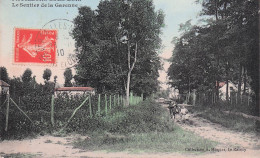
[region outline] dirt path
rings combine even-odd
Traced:
[[[253,119],[260,121],[260,117],[256,116],[248,115],[241,112],[225,111],[222,112],[226,113],[229,114],[229,113],[242,116],[246,118],[250,118]]]
[[[181,127],[185,129],[193,132],[196,134],[208,139],[216,141],[221,143],[219,147],[226,147],[237,146],[241,148],[252,149],[260,149],[260,141],[259,137],[255,134],[251,133],[247,133],[237,132],[230,130],[220,125],[209,121],[200,117],[196,117],[196,114],[191,114],[188,120],[177,121],[177,124],[181,126]]]
[[[255,134],[241,133],[232,131],[225,128],[217,124],[211,123],[211,122],[196,116],[196,114],[191,114],[186,121],[174,121],[178,124],[183,128],[203,137],[212,140],[216,141],[220,143],[216,148],[216,152],[207,152],[203,155],[191,154],[169,153],[146,153],[136,154],[124,152],[115,152],[97,151],[93,152],[83,151],[82,150],[73,148],[72,144],[73,140],[78,139],[88,139],[88,138],[77,134],[73,134],[69,136],[63,137],[45,136],[41,136],[35,139],[30,139],[19,141],[20,140],[10,141],[4,141],[0,142],[0,158],[7,154],[18,154],[16,153],[30,154],[34,157],[42,157],[46,158],[61,157],[80,157],[85,158],[94,157],[125,158],[158,158],[156,157],[165,158],[189,158],[193,157],[200,158],[220,158],[224,157],[247,158],[259,158],[260,152],[260,139]],[[228,151],[228,147],[233,150],[237,149],[239,151]],[[217,150],[222,150],[218,152]]]

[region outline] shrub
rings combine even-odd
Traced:
[[[148,100],[143,102],[136,106],[123,107],[119,107],[111,111],[108,115],[108,116],[103,118],[105,126],[107,131],[112,132],[124,133],[135,132],[140,132],[161,131],[169,131],[173,130],[173,126],[171,122],[169,121],[169,117],[166,113],[166,110],[161,108],[158,104],[153,101]]]

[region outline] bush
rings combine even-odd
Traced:
[[[171,131],[173,130],[173,126],[172,124],[169,120],[169,116],[166,114],[166,110],[162,108],[156,103],[153,101],[148,100],[143,102],[136,106],[123,107],[119,107],[115,109],[108,114],[108,116],[103,118],[105,126],[106,126],[106,130],[110,132],[124,133],[135,132],[140,132],[161,131]]]
[[[67,128],[67,132],[79,132],[84,134],[87,132],[96,131],[105,132],[105,131],[113,133],[121,133],[123,134],[128,133],[147,132],[156,131],[160,132],[173,131],[173,125],[165,109],[161,108],[158,104],[153,101],[144,101],[138,105],[126,107],[120,106],[113,107],[112,111],[108,112],[107,116],[100,116],[96,115],[96,116],[90,119],[88,111],[83,108],[79,111],[76,114],[69,124]],[[65,121],[67,121],[72,114],[73,110],[68,111],[63,113],[56,113],[55,116],[57,121],[61,121],[60,124],[64,125]]]
[[[51,125],[49,120],[48,122],[49,114],[47,113],[43,113],[42,111],[36,112],[29,112],[27,113],[29,117],[33,120],[32,124],[21,112],[16,109],[10,109],[8,123],[8,132],[4,131],[5,123],[5,115],[1,115],[1,130],[2,136],[1,134],[2,139],[23,139],[23,138],[32,136],[33,137],[40,133],[50,133],[51,131]],[[44,121],[40,120],[43,119]]]

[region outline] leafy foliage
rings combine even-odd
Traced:
[[[49,81],[52,74],[51,70],[47,68],[48,69],[45,69],[43,74],[43,78],[45,81]]]
[[[31,69],[27,68],[24,72],[22,76],[22,81],[26,83],[30,82],[32,79],[32,75],[31,77],[32,73]]]
[[[6,82],[9,82],[9,77],[8,76],[7,69],[4,67],[0,67],[0,79]]]
[[[148,0],[141,0],[121,1],[113,0],[111,1],[101,1],[95,11],[88,7],[83,7],[79,8],[79,14],[74,20],[75,28],[72,33],[73,38],[76,40],[77,57],[79,62],[76,67],[76,73],[75,80],[80,84],[85,85],[89,85],[96,88],[100,92],[105,91],[120,92],[122,95],[130,82],[128,75],[131,75],[131,80],[130,89],[136,93],[146,93],[147,96],[157,89],[158,85],[157,79],[160,66],[159,58],[157,52],[160,46],[160,35],[163,22],[163,14],[161,11],[155,12],[152,1]]]
[[[64,74],[65,82],[64,87],[71,87],[72,85],[71,81],[73,77],[72,72],[73,71],[69,68],[66,68]]]
[[[190,21],[180,25],[180,31],[182,31],[181,37],[174,39],[175,46],[171,63],[168,73],[171,80],[170,85],[179,89],[181,93],[187,92],[196,89],[199,91],[215,93],[219,96],[217,83],[225,81],[227,83],[230,81],[238,85],[238,93],[240,98],[242,83],[244,86],[244,93],[249,86],[254,92],[252,96],[255,98],[258,93],[258,75],[256,75],[258,70],[258,34],[257,30],[258,16],[258,4],[257,0],[249,0],[243,1],[239,0],[233,1],[221,0],[209,1],[207,0],[197,1],[202,4],[203,9],[201,14],[204,19],[204,24],[199,26],[192,26]]]
[[[172,131],[173,127],[167,118],[166,111],[159,106],[153,101],[147,100],[136,106],[132,106],[128,108],[122,107],[115,109],[106,117],[104,118],[105,124],[105,128],[108,132],[117,133],[126,133],[147,132],[156,131],[161,132]]]

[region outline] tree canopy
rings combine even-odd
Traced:
[[[22,81],[26,83],[29,83],[32,79],[32,73],[31,69],[27,68],[24,72],[22,76]]]
[[[201,4],[203,8],[201,15],[204,19],[204,24],[199,26],[192,26],[189,20],[187,23],[180,25],[180,31],[182,31],[182,35],[174,40],[175,46],[171,63],[168,74],[171,80],[170,84],[183,92],[195,89],[202,91],[209,91],[218,93],[218,83],[231,81],[238,85],[238,93],[239,95],[244,84],[244,93],[249,85],[256,95],[258,92],[258,52],[259,54],[258,47],[258,0],[236,0],[232,1],[226,0],[217,0],[211,1],[207,0],[197,1]]]
[[[4,67],[0,67],[0,79],[6,82],[10,81],[9,80],[7,69]]]
[[[72,34],[73,38],[76,40],[76,44],[78,63],[76,66],[76,72],[75,79],[77,83],[94,87],[100,92],[105,91],[119,92],[119,93],[127,95],[127,89],[131,90],[139,94],[144,93],[148,95],[157,89],[158,85],[157,79],[159,75],[157,70],[161,67],[158,55],[161,41],[160,36],[163,25],[164,17],[162,11],[155,11],[155,10],[152,0],[130,0],[126,1],[110,0],[111,1],[106,0],[100,2],[96,10],[86,7],[79,8],[79,14],[74,20],[75,27]]]
[[[71,81],[73,77],[72,72],[73,71],[69,68],[66,68],[64,72],[64,76],[65,80],[64,87],[71,87],[72,85]]]
[[[49,81],[52,74],[51,70],[47,68],[48,69],[45,69],[43,74],[43,78],[45,81]]]

